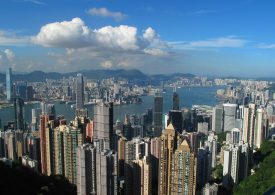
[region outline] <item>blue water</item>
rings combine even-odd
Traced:
[[[217,105],[218,101],[215,97],[217,89],[225,88],[220,86],[213,86],[211,87],[186,87],[178,89],[177,88],[177,92],[180,97],[180,103],[181,107],[189,107],[189,108],[193,105],[208,105],[212,106]],[[142,96],[143,103],[139,104],[133,104],[117,106],[114,107],[114,120],[119,119],[123,121],[125,114],[140,114],[144,113],[147,108],[153,108],[154,96]],[[56,112],[57,115],[64,115],[67,120],[71,120],[74,118],[75,114],[74,110],[69,105],[63,104],[55,104]],[[8,108],[0,109],[0,118],[2,122],[2,126],[5,125],[8,121],[12,121],[14,118],[14,110],[12,106]],[[168,112],[172,106],[172,98],[173,90],[170,88],[168,88],[166,93],[163,94],[164,102],[164,112]],[[25,119],[29,124],[31,120],[31,109],[36,108],[40,108],[40,104],[29,104],[25,106]],[[88,114],[92,119],[93,111],[93,105],[88,105],[90,106],[86,106],[88,110]]]

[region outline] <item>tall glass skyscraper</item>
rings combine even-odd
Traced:
[[[159,96],[155,96],[154,101],[154,111],[153,115],[154,131],[154,136],[158,137],[159,136],[161,135],[162,129],[162,121],[163,105],[163,97],[158,95]]]
[[[6,89],[7,101],[10,101],[11,100],[12,88],[12,70],[10,67],[6,72]]]
[[[76,109],[83,109],[84,105],[84,84],[83,75],[80,73],[77,74],[76,89]]]
[[[24,103],[23,99],[19,98],[14,98],[14,103],[15,119],[15,127],[14,125],[15,130],[19,129],[21,130],[25,130],[24,113]]]

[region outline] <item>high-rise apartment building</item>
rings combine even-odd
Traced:
[[[94,122],[93,139],[98,141],[99,143],[99,147],[98,149],[102,151],[105,149],[114,149],[114,139],[113,120],[113,103],[102,103],[94,106]]]
[[[187,141],[188,140],[183,140],[182,142],[175,151],[173,158],[172,164],[171,185],[170,183],[171,189],[171,195],[182,194],[182,195],[186,194],[195,195],[196,189],[196,159],[194,153],[191,152],[191,149]]]
[[[133,171],[133,175],[136,179],[135,178],[135,183],[133,183],[134,194],[139,195],[151,195],[152,193],[152,167],[150,161],[149,156],[144,156],[144,158],[142,159],[135,160],[133,161],[134,165]]]
[[[96,195],[96,151],[95,147],[91,144],[85,144],[83,145],[78,147],[77,150],[76,164],[77,174],[77,194],[80,195],[84,195],[88,194],[92,195]]]
[[[116,195],[117,193],[117,153],[114,152],[110,150],[105,150],[105,151],[97,153],[96,154],[96,190],[97,194]]]

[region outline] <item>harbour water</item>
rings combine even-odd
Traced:
[[[193,105],[208,105],[212,106],[217,105],[218,101],[215,97],[217,89],[225,88],[222,86],[212,86],[210,87],[185,87],[177,89],[177,93],[179,94],[180,98],[180,106],[189,108]],[[116,106],[114,108],[114,120],[118,119],[123,120],[125,114],[141,114],[145,112],[149,108],[153,108],[154,96],[143,96],[142,98],[143,102],[139,104],[131,104]],[[70,105],[64,104],[55,103],[56,115],[63,115],[67,120],[71,120],[75,117],[75,112]],[[14,111],[13,107],[6,108],[0,109],[0,118],[2,122],[2,126],[8,122],[14,120]],[[172,106],[172,96],[173,92],[172,88],[167,88],[166,93],[163,93],[164,100],[163,105],[164,112],[168,112]],[[40,108],[40,104],[25,104],[25,119],[29,124],[31,120],[31,110],[34,108]],[[88,115],[92,118],[93,112],[93,105],[87,105],[86,107],[88,110]]]

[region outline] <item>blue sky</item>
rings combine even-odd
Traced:
[[[10,66],[18,72],[27,72],[35,70],[66,72],[88,69],[95,69],[137,68],[148,74],[159,73],[188,72],[200,75],[243,76],[274,76],[275,68],[275,2],[270,0],[261,1],[257,0],[182,0],[164,1],[142,0],[136,1],[106,0],[2,0],[0,8],[0,72]]]

